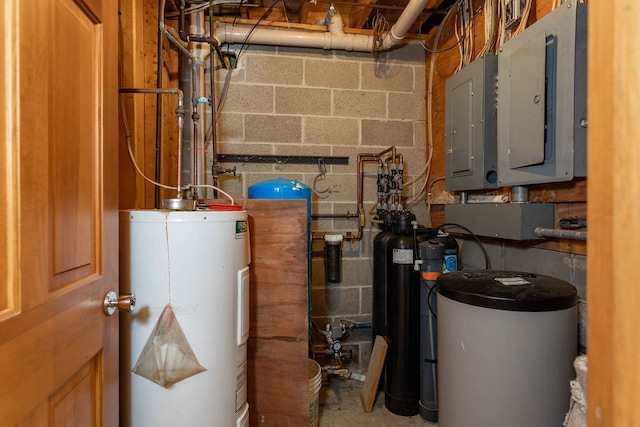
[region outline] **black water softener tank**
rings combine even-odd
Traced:
[[[381,222],[378,225],[380,230],[374,239],[373,246],[374,257],[373,270],[372,309],[372,349],[377,335],[384,337],[386,336],[386,299],[387,265],[387,251],[388,243],[393,235],[391,229],[392,217],[398,214],[385,211],[378,213],[378,217]]]
[[[420,240],[428,238],[428,234],[419,234],[414,230],[415,216],[406,210],[395,215],[391,227],[392,234],[387,242],[386,271],[387,282],[386,303],[387,316],[386,335],[388,346],[385,363],[385,374],[384,387],[386,408],[397,415],[410,416],[418,414],[419,410],[420,378],[419,353],[419,327],[420,301],[419,272],[414,270],[414,262],[416,254],[416,246]]]

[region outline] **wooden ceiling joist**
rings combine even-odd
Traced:
[[[289,24],[300,24],[314,26],[321,26],[331,5],[340,13],[347,33],[351,30],[372,29],[372,14],[379,14],[386,19],[388,29],[395,23],[402,13],[410,0],[337,0],[333,2],[329,0],[286,0],[288,5],[285,9],[285,0],[276,0],[276,3],[266,2],[241,6],[244,12],[239,14],[231,10],[235,15],[245,17],[256,22],[260,21],[260,25],[267,25],[272,26],[277,22]],[[431,17],[442,13],[441,9],[449,4],[451,0],[431,0],[427,4],[423,12],[417,19],[409,31],[409,36],[418,34],[422,25]],[[216,19],[221,19],[220,15]]]

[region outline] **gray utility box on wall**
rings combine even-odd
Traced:
[[[554,228],[554,203],[503,203],[499,204],[487,203],[468,203],[466,204],[453,204],[445,205],[445,217],[447,223],[463,224],[477,235],[514,240],[533,240],[541,238],[534,233],[535,227]]]
[[[497,188],[496,155],[497,124],[496,81],[498,70],[498,58],[494,55],[485,55],[467,66],[451,77],[446,82],[445,123],[446,185],[447,191],[463,191],[479,189]]]
[[[586,133],[587,9],[587,5],[571,1],[567,1],[503,45],[498,58],[498,126],[497,147],[499,186],[507,186],[566,181],[586,175]]]

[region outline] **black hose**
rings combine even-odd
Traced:
[[[427,297],[427,303],[429,310],[433,316],[433,317],[437,319],[437,315],[433,308],[431,304],[431,297],[434,290],[437,286],[435,283],[434,285],[430,287]]]
[[[482,252],[485,259],[485,269],[491,269],[491,264],[486,250],[484,246],[477,236],[473,232],[467,228],[459,224],[453,223],[446,223],[436,227],[435,231],[436,235],[439,230],[444,230],[448,227],[456,227],[464,230],[471,235],[473,239],[477,242]]]

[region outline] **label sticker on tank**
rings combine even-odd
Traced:
[[[527,281],[524,279],[520,277],[506,277],[502,278],[495,278],[495,280],[506,286],[521,285],[532,285],[532,283]]]
[[[457,271],[457,255],[447,255],[445,254],[443,262],[443,274],[449,273],[450,272]]]
[[[237,222],[236,220],[236,225],[235,238],[237,239],[241,239],[246,237],[247,232],[248,228],[247,221],[245,220],[238,220]]]
[[[413,264],[414,259],[413,258],[413,249],[393,249],[392,260],[393,264]]]
[[[247,364],[245,359],[237,368],[236,383],[236,412],[241,409],[247,400]]]

